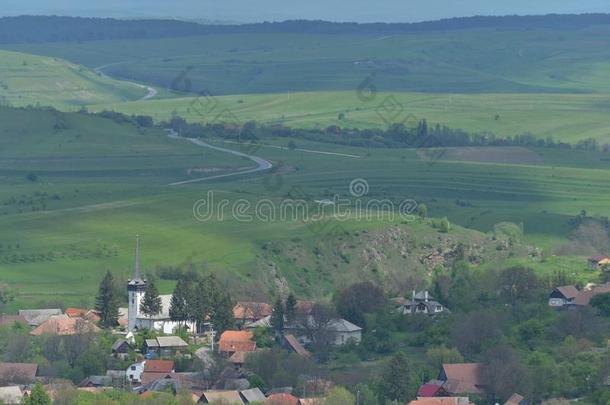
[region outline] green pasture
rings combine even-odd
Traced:
[[[144,89],[134,84],[112,79],[98,75],[84,66],[70,63],[58,58],[37,56],[18,52],[0,51],[0,101],[14,106],[39,105],[50,105],[66,108],[78,108],[84,105],[106,102],[115,102],[136,100],[142,97],[148,92]]]
[[[40,44],[2,45],[7,49],[62,58],[93,68],[106,65],[105,72],[116,77],[155,84],[160,87],[197,92],[205,90],[213,94],[236,94],[344,90],[356,90],[369,75],[375,74],[373,85],[380,91],[396,91],[476,93],[513,92],[517,93],[562,92],[603,92],[610,89],[610,72],[607,68],[610,46],[601,38],[608,37],[609,29],[603,26],[584,29],[551,29],[507,30],[485,29],[411,33],[402,35],[281,33],[277,34],[222,34],[175,38]]]
[[[13,117],[23,114],[20,132],[3,121],[0,133],[2,170],[0,194],[0,272],[3,281],[19,290],[18,304],[38,305],[59,301],[76,304],[90,301],[102,275],[109,268],[125,279],[132,270],[134,235],[142,234],[144,267],[148,269],[170,265],[217,271],[237,292],[255,289],[260,294],[270,293],[278,276],[297,284],[298,291],[304,295],[327,294],[341,274],[330,263],[304,273],[298,261],[283,257],[278,268],[269,268],[269,243],[292,241],[310,254],[335,224],[352,235],[363,230],[382,231],[393,225],[410,227],[418,235],[434,235],[435,231],[427,226],[403,223],[397,218],[350,219],[344,222],[329,220],[330,228],[316,228],[303,221],[237,221],[228,207],[224,217],[199,222],[193,215],[193,205],[211,190],[217,199],[231,203],[245,199],[253,205],[264,198],[279,204],[287,197],[302,198],[309,202],[337,197],[350,198],[349,185],[354,178],[366,179],[370,188],[362,200],[381,199],[398,204],[406,198],[428,205],[430,217],[449,217],[453,223],[488,232],[500,221],[522,222],[527,243],[536,243],[550,256],[569,233],[568,220],[583,209],[593,215],[609,215],[610,198],[608,170],[602,153],[588,155],[562,151],[532,150],[543,159],[537,164],[515,164],[449,160],[427,161],[415,150],[366,149],[297,141],[297,150],[287,150],[286,139],[273,139],[254,153],[272,161],[278,169],[265,175],[245,176],[180,186],[167,186],[169,182],[187,178],[185,168],[224,166],[227,171],[245,164],[244,160],[225,154],[208,151],[186,142],[171,140],[156,130],[139,131],[134,127],[80,114],[66,114],[67,128],[55,132],[51,129],[57,113],[6,109]],[[558,257],[553,259],[586,278],[596,277],[582,273],[583,257]],[[450,235],[460,240],[472,232],[458,227]],[[172,283],[162,282],[162,290],[170,291]],[[322,154],[318,152],[351,154],[358,157]],[[538,261],[533,264],[545,271],[545,263]],[[27,179],[30,171],[36,174],[36,180]],[[74,134],[89,131],[79,139]],[[226,147],[231,144],[211,140]]]
[[[193,122],[215,122],[228,119],[242,123],[251,120],[269,124],[282,124],[293,127],[322,128],[333,125],[349,128],[385,128],[391,123],[402,122],[411,125],[424,118],[433,124],[437,123],[474,132],[489,132],[501,137],[530,133],[538,137],[573,142],[590,137],[597,139],[602,143],[610,141],[610,96],[602,94],[439,94],[413,93],[376,93],[361,99],[356,91],[344,92],[319,92],[207,97],[191,97],[94,106],[94,110],[109,109],[129,113],[150,115],[159,120],[167,119],[176,113]]]

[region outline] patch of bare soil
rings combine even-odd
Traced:
[[[444,149],[443,153],[439,155],[440,159],[456,161],[468,161],[492,163],[511,164],[543,164],[543,159],[540,155],[529,149],[522,147],[453,147]],[[430,160],[428,156],[423,156],[424,151],[418,151],[418,155],[424,159]]]

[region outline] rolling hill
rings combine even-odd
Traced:
[[[37,105],[51,105],[59,107],[75,109],[79,107],[97,103],[136,100],[148,94],[145,86],[115,80],[97,74],[83,66],[77,65],[55,58],[38,56],[15,52],[0,51],[0,101],[16,106]]]

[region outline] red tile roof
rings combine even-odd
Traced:
[[[482,365],[479,363],[459,363],[457,364],[443,364],[443,369],[446,380],[443,385],[443,389],[450,394],[478,394],[482,392],[483,381],[482,380]]]
[[[30,382],[34,381],[38,370],[38,365],[34,363],[0,363],[0,380],[5,383],[19,383]]]
[[[261,319],[272,314],[272,306],[266,303],[258,302],[238,302],[233,309],[233,315],[235,319],[254,319],[256,320]]]
[[[610,293],[610,282],[599,286],[593,287],[590,289],[581,290],[574,300],[574,304],[577,305],[584,306],[589,305],[590,301],[594,296],[599,294]]]
[[[0,315],[0,326],[3,326],[12,325],[16,323],[22,323],[26,325],[27,325],[27,321],[23,316],[19,315]]]
[[[64,313],[68,316],[71,317],[81,317],[86,314],[87,310],[86,309],[76,308],[67,308]]]
[[[292,395],[284,393],[280,393],[276,394],[273,394],[268,397],[266,403],[276,405],[298,405],[299,399],[295,397]]]
[[[298,354],[304,357],[309,357],[310,353],[302,346],[294,336],[290,334],[286,334],[285,339],[289,346]]]
[[[570,285],[566,286],[561,286],[556,288],[557,291],[562,294],[565,298],[569,299],[573,299],[574,298],[579,294],[579,290],[573,285]]]
[[[428,398],[418,397],[417,400],[414,400],[408,403],[408,405],[472,405],[467,397],[440,397]]]
[[[144,367],[144,372],[165,373],[170,373],[174,370],[175,364],[174,366],[174,361],[170,360],[146,360]]]
[[[417,393],[418,398],[419,397],[435,397],[442,388],[442,384],[434,384],[426,383],[428,384],[423,384],[419,389]]]
[[[52,318],[47,320],[30,332],[30,335],[37,336],[44,334],[61,335],[72,335],[88,333],[95,333],[100,332],[100,329],[90,321],[80,318],[76,318],[56,319]]]
[[[253,333],[249,331],[225,331],[221,336],[219,343],[219,348],[220,352],[235,352],[239,351],[244,352],[253,352],[256,348],[256,344],[253,340]]]

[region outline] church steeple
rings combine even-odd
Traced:
[[[146,280],[142,279],[141,272],[140,246],[140,238],[138,234],[136,237],[135,262],[134,260],[134,273],[133,278],[129,280],[128,285],[128,289],[143,289],[146,284]]]
[[[140,250],[140,239],[139,235],[136,235],[136,244],[135,259],[134,280],[141,280],[141,271]]]

